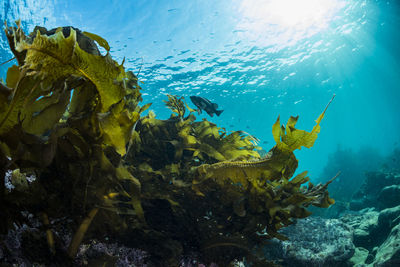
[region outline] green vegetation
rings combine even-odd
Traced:
[[[256,262],[256,256],[249,252],[266,240],[274,237],[284,239],[277,231],[292,223],[294,218],[303,218],[311,214],[305,209],[310,205],[326,207],[334,203],[326,190],[328,184],[301,186],[309,180],[304,172],[292,178],[298,164],[293,151],[302,147],[312,147],[317,137],[325,111],[318,117],[316,126],[309,132],[294,128],[299,117],[291,117],[285,127],[280,125],[279,117],[272,129],[276,144],[264,159],[260,157],[255,138],[241,131],[229,132],[206,120],[197,121],[183,97],[169,96],[166,104],[173,112],[169,120],[159,120],[151,110],[145,117],[141,115],[151,104],[139,105],[142,100],[137,77],[111,58],[107,42],[99,36],[70,28],[60,28],[51,31],[38,27],[27,37],[17,23],[18,27],[6,28],[6,34],[19,65],[9,68],[6,81],[0,91],[0,143],[1,209],[5,218],[1,220],[1,232],[5,233],[15,223],[29,223],[21,212],[26,211],[39,217],[46,229],[49,255],[59,253],[51,228],[58,222],[68,226],[75,234],[64,257],[74,258],[83,239],[110,237],[130,246],[147,250],[155,260],[175,267],[180,255],[194,251],[201,252],[201,260],[218,262],[224,266],[233,260],[246,256]],[[5,172],[12,169],[14,190],[7,190],[4,183]],[[101,56],[95,42],[108,52]],[[30,181],[26,178],[33,173],[37,179]]]

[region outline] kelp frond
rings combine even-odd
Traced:
[[[274,180],[279,179],[282,177],[288,179],[292,176],[297,166],[297,161],[292,152],[304,146],[308,148],[312,147],[320,130],[320,123],[330,103],[331,103],[335,96],[333,96],[323,112],[321,114],[316,121],[316,124],[310,133],[303,130],[299,130],[294,127],[299,117],[290,117],[286,127],[280,126],[279,116],[272,128],[272,133],[277,144],[271,151],[266,159],[256,161],[248,162],[239,161],[235,162],[229,161],[216,163],[211,165],[203,165],[197,168],[201,177],[209,177],[216,176],[221,178],[242,179],[254,176],[254,172],[265,173],[267,170],[267,180]]]
[[[297,168],[298,163],[293,151],[303,146],[310,147],[314,144],[320,129],[319,125],[326,111],[328,105],[316,121],[316,125],[311,132],[296,129],[295,127],[298,117],[291,117],[285,127],[279,125],[279,118],[273,126],[272,132],[277,143],[265,159],[250,161],[224,161],[212,164],[204,164],[197,167],[197,172],[192,184],[193,189],[199,196],[205,196],[209,189],[210,183],[215,183],[221,191],[225,191],[227,195],[231,195],[231,204],[237,215],[245,214],[244,205],[238,212],[236,203],[238,199],[247,196],[249,203],[249,209],[268,212],[270,216],[267,225],[269,235],[278,237],[276,231],[283,225],[289,225],[291,217],[300,218],[310,215],[305,209],[310,204],[321,207],[328,207],[334,203],[326,191],[328,185],[313,187],[311,183],[308,189],[303,192],[300,186],[309,180],[304,172],[291,179]]]
[[[163,101],[170,110],[174,113],[173,115],[177,116],[179,119],[183,119],[185,115],[186,109],[187,108],[191,114],[193,112],[195,111],[189,107],[185,101],[183,96],[177,97],[179,96],[173,95],[167,95],[168,99],[167,101],[165,100],[163,100]]]
[[[123,86],[121,86],[123,80],[126,76],[124,69],[111,58],[90,54],[81,49],[77,41],[77,35],[75,30],[71,28],[69,36],[65,37],[62,30],[58,31],[54,34],[50,36],[42,35],[38,30],[32,43],[23,40],[15,45],[18,52],[27,51],[24,66],[32,75],[40,74],[41,78],[46,80],[55,81],[71,75],[86,78],[94,84],[100,96],[101,107],[99,112],[104,112],[108,110],[110,106],[117,103],[122,100],[125,94]],[[113,77],[111,79],[105,77]]]
[[[125,72],[124,67],[111,59],[109,54],[102,56],[98,51],[95,41],[109,52],[109,45],[102,37],[89,33],[83,33],[71,27],[58,28],[49,31],[41,27],[35,28],[35,32],[26,37],[18,22],[16,28],[6,28],[6,34],[12,51],[18,60],[19,66],[13,66],[8,69],[6,82],[0,93],[0,158],[9,157],[13,163],[12,168],[35,172],[38,177],[31,185],[27,184],[22,191],[18,189],[6,195],[2,202],[21,204],[26,209],[33,209],[37,206],[43,207],[42,214],[46,214],[44,224],[48,223],[48,217],[68,217],[76,219],[85,216],[87,207],[92,210],[75,234],[68,253],[73,258],[98,208],[104,206],[104,196],[110,192],[125,194],[124,204],[129,205],[140,225],[145,225],[144,214],[141,204],[141,183],[127,170],[121,159],[126,153],[126,148],[131,142],[135,126],[139,120],[141,113],[149,107],[150,103],[142,107],[137,105],[141,100],[137,77],[131,72]],[[49,246],[53,250],[54,244],[52,232],[48,230],[47,235]],[[18,192],[23,195],[16,202],[14,194]],[[51,196],[53,202],[46,201]],[[63,196],[68,195],[68,202]],[[119,210],[117,205],[112,210]],[[114,226],[121,222],[115,221]]]

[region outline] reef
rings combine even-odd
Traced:
[[[267,258],[271,259],[283,266],[323,266],[340,267],[353,266],[348,262],[353,256],[355,252],[355,246],[353,243],[353,228],[346,223],[338,219],[325,219],[318,217],[311,216],[302,220],[299,220],[294,224],[286,228],[282,229],[282,233],[288,236],[289,240],[282,241],[277,239],[271,240],[269,245],[264,247],[264,252]]]
[[[350,229],[351,235],[351,239],[343,240],[342,244],[351,241],[355,248],[353,256],[346,261],[336,262],[334,266],[398,266],[400,263],[400,237],[399,233],[400,217],[400,182],[399,150],[397,147],[390,155],[383,157],[375,163],[376,168],[363,174],[363,180],[357,175],[359,183],[357,190],[344,193],[352,197],[347,201],[341,201],[340,208],[336,204],[325,210],[329,213],[322,213],[324,216],[325,223],[335,220],[339,220]],[[356,160],[354,158],[351,162],[344,160],[332,163],[340,169],[345,169]],[[369,150],[372,154],[368,155],[364,154],[359,160],[363,161],[364,159],[376,158],[376,154],[374,150]],[[297,259],[298,255],[294,255],[294,257],[287,259],[292,261]],[[359,163],[354,165],[355,169],[363,164]],[[295,239],[289,235],[289,242]],[[351,155],[354,153],[350,150],[346,150]],[[283,246],[278,242],[278,249]],[[298,249],[298,250],[307,248],[307,246]],[[356,173],[353,169],[350,173]],[[302,237],[307,238],[306,233]],[[311,262],[307,261],[305,262],[311,265]],[[343,155],[345,150],[339,154]],[[350,183],[344,181],[345,185]],[[343,158],[348,159],[349,155]]]
[[[399,192],[400,182],[400,169],[396,166],[366,173],[364,182],[360,188],[354,195],[345,212],[343,212],[341,220],[350,226],[354,228],[354,243],[358,249],[364,256],[357,262],[360,266],[369,264],[372,266],[396,266],[400,264],[400,237],[399,233],[400,227],[400,196]],[[398,151],[394,151],[392,158],[398,160],[399,158]]]
[[[151,110],[144,116],[151,103],[141,105],[141,88],[137,76],[112,59],[107,41],[95,34],[81,31],[72,27],[62,27],[51,30],[39,27],[26,36],[17,21],[17,27],[5,27],[10,47],[18,63],[8,69],[6,81],[0,85],[0,206],[1,220],[0,231],[3,235],[24,227],[35,227],[32,223],[34,217],[39,234],[35,235],[47,248],[43,256],[35,259],[43,264],[58,262],[73,264],[82,250],[82,241],[87,244],[96,239],[101,242],[118,243],[125,248],[136,248],[148,253],[148,266],[177,266],[184,256],[195,252],[200,261],[225,266],[244,257],[255,265],[267,266],[268,261],[256,251],[271,238],[288,239],[278,231],[309,215],[308,206],[328,207],[334,203],[327,191],[327,184],[312,185],[305,171],[293,177],[298,165],[294,151],[303,147],[312,147],[320,130],[320,125],[326,110],[317,118],[315,127],[309,132],[295,128],[299,116],[290,118],[284,127],[278,118],[271,128],[276,145],[262,158],[258,152],[257,139],[241,131],[229,132],[207,120],[198,121],[183,97],[169,95],[165,102],[172,112],[170,119],[160,121]],[[116,259],[100,259],[90,264],[107,265]],[[105,50],[105,55],[100,54],[97,44]],[[66,239],[62,232],[70,233]],[[7,255],[7,246],[2,246]]]
[[[315,214],[302,220],[297,220],[296,223],[282,229],[280,233],[287,236],[289,240],[281,240],[273,239],[263,249],[265,257],[283,266],[398,266],[400,262],[400,195],[398,191],[400,183],[400,169],[398,165],[399,154],[397,148],[391,156],[385,161],[380,162],[382,167],[364,174],[364,181],[348,203],[344,202],[340,209],[331,206],[327,211],[333,208],[334,212],[324,214],[325,218],[319,217]],[[343,161],[343,165],[337,165],[339,169],[348,166],[349,162]]]

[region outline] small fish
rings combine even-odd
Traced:
[[[202,110],[206,111],[208,115],[210,115],[212,118],[214,113],[218,116],[224,111],[222,110],[217,110],[218,106],[216,103],[213,103],[209,100],[205,98],[196,96],[190,96],[190,98],[192,102],[198,109],[198,113],[200,114]]]

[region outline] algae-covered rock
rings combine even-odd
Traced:
[[[383,244],[379,247],[375,256],[375,259],[372,265],[377,267],[390,266],[400,266],[400,224],[398,224],[394,227],[393,227],[388,237]]]
[[[387,186],[382,189],[378,195],[377,199],[384,207],[389,208],[394,207],[400,205],[400,185],[398,185],[392,184],[394,185]]]
[[[378,228],[381,235],[386,236],[390,233],[391,229],[398,224],[400,216],[400,206],[395,206],[397,207],[394,207],[382,210],[379,214],[378,223]]]
[[[317,217],[311,217],[302,220],[298,220],[295,224],[283,229],[280,232],[289,238],[285,241],[280,241],[272,240],[270,245],[266,245],[264,249],[268,258],[272,260],[282,259],[281,266],[288,266],[348,266],[348,261],[353,255],[355,251],[355,247],[352,241],[352,229],[338,219],[325,219]]]
[[[350,203],[350,210],[360,210],[366,208],[374,207],[378,209],[383,209],[392,207],[398,204],[400,200],[399,195],[395,193],[398,192],[398,187],[395,185],[400,185],[400,175],[396,172],[377,172],[366,172],[366,178],[360,189],[354,194],[353,198]],[[387,188],[384,190],[385,187],[389,187]]]
[[[362,247],[356,247],[355,250],[354,254],[349,260],[349,262],[352,266],[357,267],[362,267],[367,265],[365,263],[369,254],[369,251],[366,249]]]
[[[355,246],[359,247],[363,247],[368,249],[372,249],[377,243],[379,239],[382,239],[382,234],[379,230],[378,223],[379,212],[373,209],[366,209],[354,214],[347,214],[340,218],[341,221],[353,229],[354,237],[354,241]]]
[[[353,214],[348,214],[342,217],[340,220],[347,225],[351,227],[354,237],[354,243],[358,248],[362,249],[362,253],[360,252],[363,256],[368,251],[367,257],[363,262],[359,262],[354,258],[350,261],[359,266],[397,266],[398,262],[398,252],[396,248],[398,244],[400,245],[399,235],[400,215],[400,206],[386,209],[379,212],[375,209],[365,209]]]

